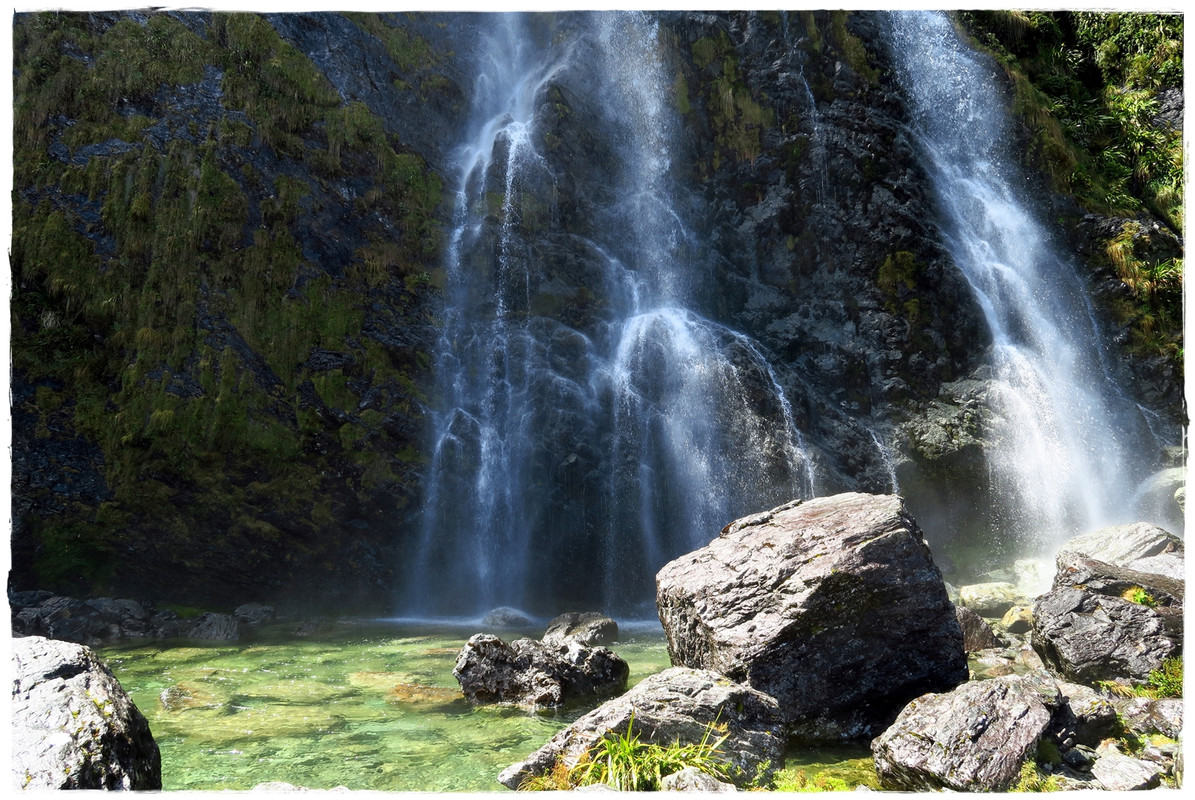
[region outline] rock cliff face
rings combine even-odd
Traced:
[[[437,330],[453,152],[472,90],[471,52],[480,17],[467,15],[127,13],[121,14],[21,14],[15,20],[16,128],[13,265],[14,588],[90,587],[115,594],[196,602],[319,597],[385,605],[412,546],[427,463],[430,354]],[[713,279],[702,291],[703,313],[754,338],[767,353],[818,468],[819,491],[888,491],[897,476],[914,512],[930,528],[937,508],[985,508],[981,429],[985,332],[979,308],[939,242],[926,182],[905,129],[907,113],[877,43],[879,20],[865,13],[668,13],[659,17],[682,131],[673,166]],[[585,124],[600,115],[602,88],[581,68],[546,85],[536,115],[553,184],[527,190],[552,202],[520,223],[536,240],[537,296],[528,311],[553,329],[563,362],[594,329],[603,300],[587,289],[599,254],[577,245],[599,220],[612,149]],[[544,464],[531,509],[544,518],[584,519],[602,475],[601,455],[581,450],[562,464]],[[579,419],[564,409],[535,432],[552,448],[569,446]],[[592,552],[592,530],[569,544],[544,534],[550,553]],[[537,18],[533,35],[551,37],[567,16]],[[566,575],[543,579],[565,595],[576,586]],[[1169,387],[1153,387],[1151,399],[1174,396]]]

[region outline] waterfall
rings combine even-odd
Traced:
[[[760,344],[712,318],[711,268],[686,221],[687,196],[674,177],[674,143],[678,122],[656,24],[644,13],[555,15],[482,15],[471,118],[462,133],[453,219],[444,265],[447,279],[435,353],[436,380],[422,522],[406,565],[402,611],[422,615],[473,614],[500,605],[557,613],[563,603],[641,614],[654,598],[654,574],[665,561],[706,543],[735,517],[815,492],[813,466],[782,383]],[[545,126],[570,122],[575,114],[593,146],[582,210],[571,217],[556,201],[561,175],[552,170],[554,135]]]
[[[1048,552],[1068,536],[1099,526],[1137,518],[1129,500],[1150,460],[1141,454],[1143,444],[1158,448],[1143,417],[1111,378],[1088,300],[1074,266],[1035,215],[1033,202],[1020,189],[1028,184],[1010,148],[1015,139],[1001,100],[1005,95],[993,65],[963,44],[947,14],[911,12],[890,14],[889,37],[896,74],[909,99],[914,134],[936,196],[941,234],[954,262],[970,284],[992,335],[991,357],[989,455],[991,475],[1000,504],[999,536],[1024,550]]]

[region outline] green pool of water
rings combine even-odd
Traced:
[[[238,644],[182,642],[110,647],[99,651],[149,722],[162,753],[164,790],[246,790],[265,782],[283,782],[309,788],[390,791],[482,792],[505,791],[495,779],[502,769],[526,756],[590,708],[584,706],[544,716],[497,706],[472,707],[465,701],[451,672],[458,652],[476,627],[458,629],[382,622],[345,621],[321,627],[315,635],[297,638],[289,625],[265,631],[253,641]],[[789,772],[799,770],[811,777],[824,773],[844,779],[851,788],[858,784],[875,785],[868,752],[864,748],[790,752],[785,760]],[[612,647],[630,664],[630,686],[670,665],[663,633],[656,626],[623,627],[622,641]],[[507,642],[523,634],[537,639],[542,630],[502,633]]]
[[[280,781],[310,788],[391,791],[501,791],[495,777],[502,769],[533,751],[588,708],[580,708],[553,715],[536,715],[510,708],[472,707],[465,702],[451,673],[457,653],[474,629],[450,629],[372,622],[330,625],[316,635],[298,639],[285,629],[272,630],[249,643],[203,645],[196,642],[110,647],[100,653],[147,718],[162,753],[164,790],[247,790],[263,782]],[[626,634],[614,648],[631,666],[631,685],[669,665],[665,641],[660,630]],[[543,629],[525,634],[538,637]]]

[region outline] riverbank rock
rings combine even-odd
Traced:
[[[1020,677],[1010,676],[965,684],[948,693],[924,695],[902,709],[895,722],[871,743],[877,773],[883,788],[907,791],[1005,791],[1015,783],[1023,763],[1034,755],[1038,744],[1049,728],[1052,712],[1034,686]]]
[[[536,709],[556,708],[573,699],[613,694],[624,690],[630,668],[624,660],[606,648],[587,648],[572,642],[557,647],[530,639],[519,639],[509,644],[490,634],[479,633],[470,638],[459,654],[453,672],[467,700],[472,704],[506,703]]]
[[[162,788],[160,752],[146,721],[110,671],[86,646],[34,636],[13,639],[14,681],[12,695],[12,778],[17,787],[27,790],[96,789],[158,790]]]
[[[56,595],[45,591],[16,592],[9,596],[13,630],[16,635],[37,636],[95,646],[136,639],[194,638],[207,640],[238,641],[250,629],[273,619],[273,608],[251,604],[238,608],[237,616],[210,612],[184,620],[175,611],[167,609],[159,610],[151,603],[127,599],[98,598],[84,599]]]
[[[551,771],[558,761],[571,768],[605,735],[624,735],[629,728],[644,742],[695,744],[705,739],[710,725],[724,726],[728,737],[720,748],[742,785],[758,776],[765,778],[784,760],[785,730],[777,700],[763,693],[705,670],[674,667],[648,677],[618,698],[612,699],[577,720],[528,757],[504,770],[497,780],[506,787],[516,789],[525,779]]]
[[[1034,606],[1033,646],[1050,670],[1070,680],[1091,685],[1099,681],[1124,680],[1139,683],[1144,682],[1151,671],[1160,669],[1164,660],[1181,651],[1181,638],[1169,632],[1161,615],[1153,609],[1124,599],[1091,593],[1072,588],[1061,588],[1038,599]]]
[[[553,618],[548,624],[542,640],[545,644],[562,645],[572,640],[585,647],[614,644],[618,639],[619,633],[617,622],[611,618],[596,612],[569,612]]]
[[[657,603],[673,663],[711,670],[775,696],[793,735],[806,741],[832,741],[869,737],[883,729],[909,700],[927,691],[949,690],[968,678],[962,632],[927,544],[899,496],[845,494],[790,504],[733,522],[710,545],[668,563],[657,575]]]

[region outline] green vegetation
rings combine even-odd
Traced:
[[[1155,252],[1149,233],[1135,219],[1151,214],[1181,237],[1184,227],[1182,126],[1159,121],[1165,92],[1182,90],[1183,15],[1074,11],[1056,12],[978,11],[961,13],[961,19],[980,44],[992,52],[1008,74],[1014,88],[1014,107],[1033,137],[1027,158],[1047,173],[1057,190],[1073,195],[1087,210],[1108,216],[1129,218],[1119,233],[1110,236],[1093,266],[1110,268],[1126,285],[1129,294],[1107,299],[1113,316],[1131,331],[1130,350],[1139,355],[1165,355],[1178,370],[1182,370],[1182,260]]]
[[[664,745],[642,741],[633,730],[633,716],[622,734],[609,732],[571,770],[559,764],[551,773],[526,780],[519,788],[523,790],[560,790],[595,784],[604,784],[618,791],[655,791],[660,789],[662,778],[693,766],[723,782],[731,780],[730,769],[722,757],[721,746],[729,735],[715,725],[708,725],[702,738],[698,743]],[[721,732],[721,736],[715,739],[715,732]]]
[[[1122,598],[1131,602],[1148,607],[1153,608],[1157,606],[1157,601],[1144,589],[1138,586],[1134,586],[1125,591],[1122,595]]]
[[[367,390],[391,413],[416,414],[420,354],[392,352],[363,332],[369,312],[395,323],[419,318],[422,296],[434,289],[441,183],[421,159],[406,150],[362,103],[345,103],[323,74],[258,14],[215,14],[191,28],[171,14],[149,13],[144,24],[127,17],[110,24],[89,15],[49,12],[17,15],[14,22],[14,153],[12,355],[14,375],[37,389],[21,410],[38,418],[37,437],[78,436],[99,446],[109,497],[97,507],[77,502],[60,514],[23,520],[36,546],[31,579],[48,588],[102,588],[114,575],[116,552],[171,554],[183,573],[200,571],[234,548],[249,560],[274,558],[284,540],[294,559],[317,559],[340,505],[364,501],[383,486],[402,485],[417,457],[406,440],[393,441],[378,411],[358,409]],[[357,251],[343,263],[312,263],[302,245],[333,219]],[[219,76],[221,97],[196,113],[189,104],[199,82]],[[331,180],[375,187],[345,209]],[[329,369],[305,366],[318,349],[345,355]]]
[[[1144,683],[1135,685],[1119,681],[1101,681],[1096,684],[1097,688],[1114,695],[1122,697],[1144,697],[1153,699],[1168,698],[1181,698],[1183,694],[1183,667],[1182,656],[1165,659],[1159,669],[1151,671]]]
[[[766,97],[761,103],[747,87],[731,42],[725,33],[720,32],[717,37],[706,37],[694,43],[691,50],[695,66],[702,72],[697,84],[714,129],[715,149],[713,168],[717,169],[723,160],[729,159],[754,163],[762,149],[761,136],[763,131],[775,123],[775,114],[766,104]],[[686,89],[686,105],[688,82],[682,82]]]

